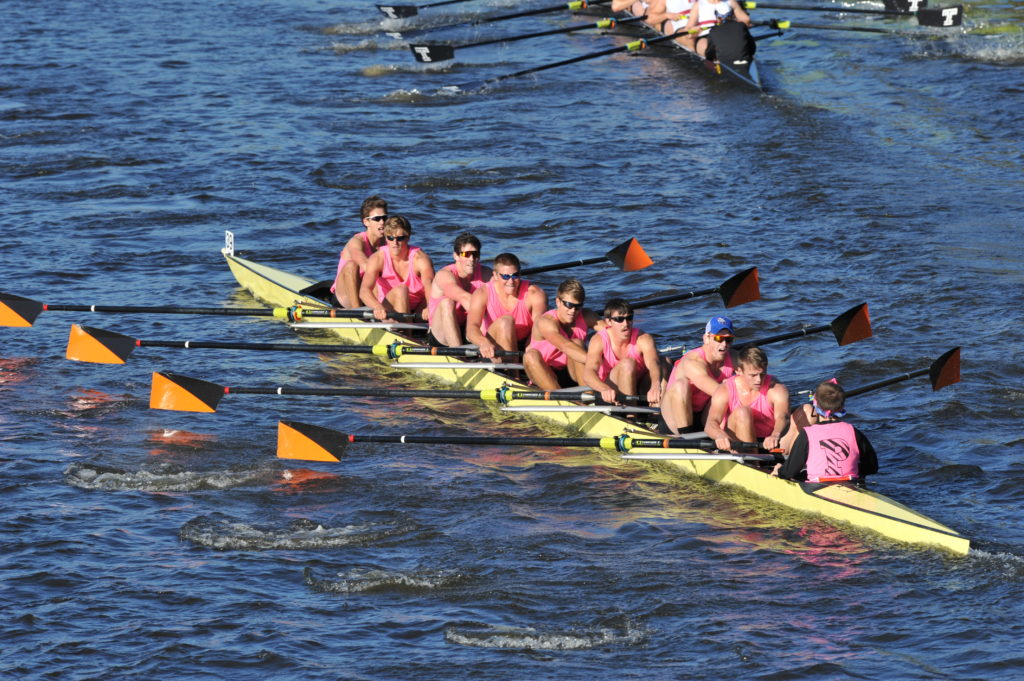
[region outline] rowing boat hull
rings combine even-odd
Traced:
[[[870,530],[901,542],[942,548],[957,554],[967,554],[970,541],[955,531],[883,495],[861,488],[844,485],[817,485],[790,481],[770,476],[764,469],[731,460],[706,461],[681,458],[663,461],[677,470],[716,482],[735,486],[761,497],[795,510],[822,515],[831,520]],[[314,281],[239,257],[227,248],[222,251],[237,282],[258,298],[275,307],[286,307],[297,304],[320,309],[329,307],[324,302],[300,293]],[[423,356],[401,356],[394,360],[397,364],[416,364],[416,370],[462,388],[487,391],[509,385],[518,390],[526,387],[492,371],[461,366],[465,361],[453,357],[433,356],[427,358],[438,366],[423,369]],[[533,417],[550,421],[589,437],[613,437],[626,432],[643,437],[655,434],[616,416],[597,412],[555,411],[523,411]],[[404,335],[382,328],[360,328],[359,323],[330,329],[346,342],[370,345],[414,342]],[[662,455],[670,453],[685,457],[687,450],[631,449],[630,454]],[[565,402],[545,402],[544,406],[572,407],[577,405]],[[539,406],[537,401],[511,401],[511,405]],[[695,449],[688,453],[705,452]]]

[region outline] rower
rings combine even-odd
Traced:
[[[662,401],[661,412],[665,426],[673,435],[689,430],[699,421],[702,428],[707,421],[711,396],[723,381],[734,374],[737,354],[731,349],[734,338],[733,324],[729,318],[721,316],[711,317],[705,327],[701,346],[689,351],[676,361],[669,376]]]
[[[360,213],[364,231],[353,235],[341,251],[335,279],[330,289],[338,305],[343,308],[355,308],[361,305],[359,290],[367,261],[384,242],[384,223],[387,219],[388,203],[376,194],[364,200],[361,206]]]
[[[693,0],[651,0],[650,6],[647,12],[647,23],[666,35],[670,35],[687,28],[690,9],[693,4]],[[695,36],[691,34],[680,35],[676,40],[679,44],[693,51],[694,47]]]
[[[611,12],[614,14],[622,11],[627,10],[634,16],[641,17],[649,14],[649,7],[650,3],[646,0],[612,0],[610,7]]]
[[[815,423],[805,427],[796,438],[788,457],[784,463],[776,465],[772,474],[787,479],[824,483],[846,482],[863,479],[867,475],[877,473],[878,465],[876,452],[864,434],[852,425],[840,420],[845,414],[845,390],[833,379],[820,383],[815,390],[811,404],[815,417]]]
[[[583,383],[583,370],[587,356],[585,342],[589,329],[600,323],[598,316],[593,311],[584,309],[585,289],[576,278],[564,280],[557,289],[555,307],[539,317],[533,327],[531,341],[524,355],[524,364],[528,378],[542,390],[555,390]]]
[[[428,312],[430,329],[428,337],[434,344],[452,347],[463,344],[463,329],[466,323],[471,294],[492,278],[491,268],[481,265],[481,244],[477,237],[469,233],[464,233],[456,237],[453,246],[453,262],[437,272],[429,291]]]
[[[770,450],[778,448],[789,417],[789,393],[786,386],[767,373],[768,362],[766,354],[761,348],[750,345],[738,353],[734,375],[724,380],[713,393],[704,431],[713,439],[720,450],[732,451],[730,439],[751,442],[763,437],[763,447]]]
[[[385,244],[369,258],[360,287],[360,298],[364,304],[373,308],[375,318],[382,321],[388,318],[389,313],[420,313],[426,320],[426,301],[425,292],[433,284],[434,270],[429,256],[420,249],[409,244],[412,227],[410,222],[403,216],[390,216],[384,223]]]
[[[645,391],[648,404],[657,406],[661,397],[661,385],[662,369],[653,336],[643,332],[633,326],[634,313],[632,305],[624,299],[612,298],[605,306],[603,316],[605,327],[597,332],[590,341],[583,373],[584,383],[589,387],[600,392],[604,402],[620,405],[623,397],[637,395],[639,391]]]
[[[691,35],[685,36],[690,42],[686,45],[710,62],[720,58],[708,37],[712,29],[728,21],[736,21],[748,28],[753,24],[749,16],[736,0],[697,0],[690,12],[686,29],[691,30],[700,29],[696,36]],[[729,61],[736,61],[731,54]],[[749,32],[745,32],[745,36],[749,38]],[[754,51],[748,50],[751,57]]]
[[[520,344],[530,337],[535,320],[547,310],[547,296],[540,288],[521,278],[519,258],[511,253],[502,253],[495,257],[490,281],[473,292],[468,310],[466,332],[467,341],[478,346],[482,357],[499,361],[494,355],[497,348],[510,352],[517,352]]]

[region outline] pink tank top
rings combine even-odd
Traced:
[[[621,361],[614,351],[606,329],[597,332],[603,343],[603,354],[601,363],[598,369],[598,376],[603,381],[607,379],[613,369]],[[636,343],[641,331],[635,327],[631,330],[631,334],[627,346],[627,356],[635,360],[639,376],[647,373],[647,368],[643,357],[636,347]]]
[[[705,407],[710,400],[711,396],[690,383],[690,389],[692,412],[697,413],[702,412]],[[676,380],[677,375],[682,376],[682,363],[685,358],[698,356],[706,362],[706,358],[703,347],[698,347],[688,352],[678,361],[674,365],[668,380],[668,386]],[[709,370],[708,375],[720,383],[734,374],[734,368],[731,359],[731,353],[728,353],[722,366],[716,370]]]
[[[457,284],[466,291],[472,293],[485,283],[481,277],[481,265],[478,259],[475,265],[469,281],[465,282],[458,277],[456,263],[451,263],[442,269],[447,270],[453,275]],[[443,294],[435,298],[431,297],[428,301],[428,319],[432,318],[435,310],[445,296]],[[455,308],[456,319],[460,325],[465,325],[467,315],[467,311],[460,303],[456,303]]]
[[[554,345],[543,338],[536,340],[532,340],[528,347],[539,351],[545,364],[555,369],[565,368],[567,364],[567,358],[565,354],[557,349]],[[588,327],[582,314],[578,313],[571,331],[571,335],[566,335],[563,325],[558,324],[559,333],[565,338],[571,340],[584,340],[587,335]],[[543,315],[555,318],[557,324],[557,310],[553,309],[546,311]]]
[[[332,283],[330,290],[333,294],[336,290],[336,283],[342,269],[348,261],[345,255],[345,250],[343,249],[340,254],[340,256],[334,283]],[[365,232],[362,232],[355,236],[361,236],[363,243],[363,249],[364,255],[368,258],[374,253],[373,248]],[[361,275],[365,268],[360,267]]]
[[[774,409],[767,397],[768,390],[775,384],[774,376],[766,375],[759,392],[752,403],[748,405],[753,415],[756,436],[760,438],[768,437],[772,433],[775,423]],[[726,379],[724,383],[728,389],[729,400],[727,412],[722,424],[724,428],[729,416],[743,406],[740,401],[739,394],[735,384],[737,376],[733,376]]]
[[[395,269],[389,248],[385,244],[379,250],[384,252],[384,265],[376,287],[378,301],[383,301],[389,291],[396,287],[405,285],[408,289],[410,309],[416,309],[424,299],[425,295],[424,286],[415,270],[414,261],[416,255],[421,249],[413,246],[409,246],[409,262],[407,276],[404,282],[399,276]]]
[[[859,461],[860,455],[853,426],[845,422],[836,421],[804,427],[804,432],[808,439],[807,472],[807,480],[811,482],[834,482],[847,481],[859,477]]]
[[[485,335],[488,329],[494,321],[504,316],[512,316],[516,331],[516,337],[520,342],[527,338],[532,330],[533,320],[525,300],[530,284],[527,280],[521,278],[516,305],[511,311],[505,309],[498,297],[495,282],[488,282],[487,287],[488,299],[482,325],[482,330]]]

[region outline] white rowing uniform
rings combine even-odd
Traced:
[[[688,13],[693,5],[693,0],[666,0],[665,7],[665,12],[673,14],[681,14],[682,16],[678,21],[674,20],[667,20],[671,26],[671,30],[666,33],[674,33],[682,29],[686,28],[688,21]]]
[[[710,2],[707,0],[699,0],[696,4],[698,15],[697,28],[702,29],[697,37],[706,36],[714,26],[723,22],[733,13],[733,9],[728,1]]]

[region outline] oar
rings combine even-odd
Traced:
[[[858,395],[920,376],[928,375],[933,391],[937,390],[960,381],[960,346],[948,351],[935,360],[928,368],[921,369],[845,391],[846,398]]]
[[[487,446],[546,447],[571,447],[596,448],[624,452],[637,448],[683,449],[676,458],[685,458],[689,455],[702,458],[710,457],[736,460],[736,455],[710,455],[705,452],[715,447],[714,441],[707,438],[696,440],[660,438],[642,438],[625,435],[602,438],[509,437],[396,435],[367,435],[347,434],[324,427],[292,421],[280,421],[278,425],[277,457],[281,458],[331,462],[339,462],[351,443],[380,443]],[[774,460],[773,455],[752,453],[741,457],[745,459],[768,461]],[[757,443],[734,442],[736,449],[757,452]]]
[[[608,30],[614,29],[617,25],[631,23],[644,20],[646,15],[638,17],[630,17],[622,19],[608,18],[598,21],[512,36],[496,38],[482,41],[457,45],[436,43],[410,44],[410,48],[416,60],[420,62],[437,62],[453,59],[457,50],[494,44],[519,41],[539,37],[575,32],[590,29]]]
[[[805,328],[798,331],[789,332],[736,345],[738,349],[749,346],[759,346],[809,335],[826,331],[832,331],[839,345],[843,346],[864,339],[869,338],[872,334],[867,303],[862,303],[846,311],[826,325]]]
[[[570,402],[597,402],[597,396],[591,391],[569,390],[552,391],[528,390],[515,390],[508,386],[494,389],[476,390],[444,389],[401,389],[354,387],[314,388],[286,386],[262,387],[227,386],[171,372],[153,372],[149,408],[183,411],[211,413],[215,411],[221,399],[227,395],[256,395],[412,398],[471,399],[507,405],[514,400],[562,401]]]
[[[66,359],[94,363],[123,364],[136,348],[140,346],[193,349],[211,349],[329,353],[369,354],[395,359],[403,355],[422,355],[468,357],[478,357],[480,352],[474,347],[436,347],[405,345],[397,343],[378,345],[352,345],[226,342],[179,340],[142,340],[114,332],[76,324],[72,326],[66,353]],[[520,354],[496,349],[496,356],[510,356]]]
[[[165,314],[272,317],[294,322],[307,317],[320,317],[346,319],[374,320],[372,309],[312,308],[297,306],[285,308],[235,308],[213,307],[151,306],[84,305],[66,304],[49,304],[6,293],[0,293],[0,326],[29,327],[42,312],[51,311],[138,314]],[[414,313],[391,313],[390,317],[397,321],[420,321],[421,317]]]
[[[429,8],[456,4],[468,1],[469,0],[442,0],[442,1],[418,5],[403,4],[397,5],[376,5],[378,9],[387,17],[393,19],[399,19],[411,17],[417,15],[419,10]]]
[[[818,24],[794,22],[787,20],[772,19],[768,22],[755,23],[756,26],[769,26],[781,30],[799,29],[814,30],[823,30],[870,33],[892,35],[907,32],[896,29],[835,25],[833,24]]]
[[[607,252],[603,256],[587,258],[541,266],[521,268],[520,272],[523,276],[593,264],[609,261],[622,271],[635,271],[643,269],[653,264],[653,262],[640,244],[635,238],[631,238]]]
[[[944,8],[919,9],[915,11],[882,10],[836,6],[807,6],[788,4],[765,3],[749,0],[743,3],[746,9],[775,9],[791,11],[807,11],[862,14],[905,17],[914,15],[920,25],[934,27],[952,27],[962,25],[963,13],[963,4]]]
[[[624,52],[635,52],[645,49],[650,45],[670,40],[689,33],[698,32],[702,29],[684,29],[671,34],[633,41],[620,46],[578,56],[507,74],[497,76],[482,81],[447,87],[451,90],[475,90],[499,82],[528,75],[550,69]]]
[[[732,276],[717,287],[684,293],[672,294],[644,299],[631,304],[634,309],[644,308],[707,295],[720,294],[726,309],[760,299],[758,270],[755,266]]]
[[[400,39],[446,29],[492,23],[524,17],[566,10],[576,12],[592,5],[601,5],[609,3],[613,0],[575,0],[571,2],[507,14],[484,17],[466,21],[443,25],[402,31],[389,30],[384,32],[389,36]]]

